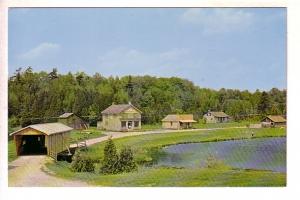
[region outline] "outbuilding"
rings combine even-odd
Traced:
[[[193,119],[193,115],[191,114],[169,114],[171,115],[167,115],[163,120],[162,118],[162,127],[165,129],[185,129],[192,128],[192,123],[193,123],[197,122]]]
[[[68,149],[69,145],[69,134],[72,128],[61,123],[45,123],[43,124],[38,124],[30,125],[12,133],[9,135],[14,137],[16,147],[17,155],[42,154],[48,155],[56,160],[57,158],[57,154],[63,151]]]
[[[86,129],[88,128],[88,124],[82,119],[73,113],[65,113],[61,115],[60,115],[58,119],[58,122],[62,123],[68,126],[73,128],[74,129]]]
[[[262,126],[265,127],[277,127],[286,126],[286,119],[283,117],[279,115],[269,115],[263,119],[262,122]]]
[[[219,112],[215,112],[209,111],[205,114],[204,114],[203,118],[205,119],[206,123],[225,123],[229,121],[229,115],[228,115],[225,113],[221,111]]]

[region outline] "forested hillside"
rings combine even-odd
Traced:
[[[38,122],[55,120],[56,117],[65,112],[73,112],[83,117],[91,122],[95,122],[101,118],[100,112],[113,103],[127,103],[130,101],[143,112],[141,120],[145,123],[152,123],[159,122],[166,114],[175,113],[193,113],[196,119],[199,119],[208,109],[217,111],[222,110],[237,119],[253,114],[261,114],[261,116],[268,114],[286,114],[286,90],[281,91],[275,88],[266,92],[257,90],[253,94],[247,90],[243,91],[228,89],[213,90],[196,86],[190,81],[176,77],[166,78],[160,78],[149,76],[126,76],[121,78],[115,77],[104,77],[97,73],[91,77],[83,72],[74,74],[70,73],[63,75],[58,73],[56,69],[49,73],[45,72],[34,72],[30,66],[24,70],[19,69],[15,72],[14,76],[10,77],[8,85],[9,89],[9,122],[11,126],[16,126],[20,124],[25,125]]]

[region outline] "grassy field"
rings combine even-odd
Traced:
[[[77,130],[73,130],[70,135],[70,143],[73,143],[85,140],[99,137],[104,136],[105,136],[102,132],[95,127],[91,127],[88,129],[83,131]]]
[[[8,162],[10,162],[16,159],[17,157],[16,151],[16,147],[14,142],[13,140],[9,140],[8,143]]]
[[[245,127],[249,125],[250,124],[260,123],[261,122],[253,121],[242,121],[238,122],[232,121],[234,122],[222,123],[202,123],[204,122],[194,123],[193,126],[195,128],[216,128],[239,127]]]
[[[56,176],[63,178],[80,180],[85,181],[92,185],[99,186],[116,186],[125,187],[136,186],[140,187],[159,186],[170,186],[168,187],[177,186],[209,186],[213,187],[222,186],[251,186],[255,187],[262,186],[286,186],[286,174],[267,171],[231,169],[227,167],[217,168],[198,168],[194,169],[186,168],[175,168],[153,167],[140,167],[136,172],[111,175],[104,175],[97,173],[74,173],[69,170],[69,164],[65,162],[60,162],[56,163],[52,162],[47,164],[48,169],[56,173]]]
[[[75,173],[70,171],[69,164],[64,162],[52,163],[48,163],[48,168],[58,176],[66,178],[72,178],[87,181],[94,185],[111,186],[284,186],[286,183],[286,174],[267,171],[233,169],[228,166],[223,166],[216,168],[180,168],[150,167],[145,167],[140,163],[151,163],[156,159],[160,152],[160,148],[164,146],[181,143],[203,142],[229,140],[250,138],[269,137],[282,137],[286,135],[286,129],[275,128],[263,129],[254,129],[242,128],[240,129],[233,129],[206,131],[188,132],[166,133],[128,137],[116,139],[114,141],[118,149],[123,146],[131,146],[133,150],[136,161],[140,164],[137,172],[112,175],[104,175],[97,173]],[[87,154],[94,159],[102,159],[103,153],[104,143],[100,143],[90,147]]]

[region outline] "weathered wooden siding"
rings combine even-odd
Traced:
[[[180,129],[180,123],[178,122],[162,122],[162,127],[165,129]]]
[[[134,109],[132,108],[130,108],[125,111],[119,114],[103,114],[102,121],[101,125],[103,129],[107,130],[116,131],[127,131],[127,129],[122,128],[121,122],[124,121],[132,121],[133,123],[132,130],[139,129],[141,129],[141,114]],[[134,125],[134,121],[138,121],[138,127],[135,127]]]
[[[87,127],[87,125],[82,119],[75,115],[73,115],[67,118],[59,118],[58,121],[59,122],[64,124],[75,129],[86,129]]]
[[[103,115],[103,120],[102,125],[104,129],[109,130],[116,131],[120,131],[121,129],[121,122],[120,120],[121,116],[119,115]]]
[[[206,121],[206,123],[217,123],[217,121],[215,117],[211,115],[212,116],[204,115],[204,117]]]
[[[44,142],[47,144],[47,155],[55,159],[56,161],[57,157],[57,154],[65,150],[69,147],[69,132],[64,132],[66,133],[61,133],[50,135],[46,137],[48,139]]]

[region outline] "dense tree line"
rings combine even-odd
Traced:
[[[80,116],[95,122],[101,118],[100,112],[113,103],[119,104],[131,102],[143,112],[141,120],[145,123],[154,123],[159,122],[166,115],[172,113],[193,113],[196,119],[199,119],[207,110],[224,111],[236,119],[255,114],[259,114],[262,116],[268,114],[275,114],[286,115],[286,90],[279,90],[274,88],[269,91],[261,91],[257,90],[253,92],[228,89],[213,90],[196,86],[191,81],[177,77],[165,78],[160,78],[149,76],[125,76],[121,78],[117,77],[104,77],[98,73],[90,76],[82,72],[74,74],[70,73],[64,75],[60,74],[55,68],[49,73],[44,71],[38,72],[34,72],[30,66],[24,70],[20,69],[16,70],[15,74],[9,78],[8,86],[9,88],[9,104],[8,109],[10,122],[12,126],[19,124],[25,125],[40,122],[41,119],[50,121],[64,112],[73,112]]]

